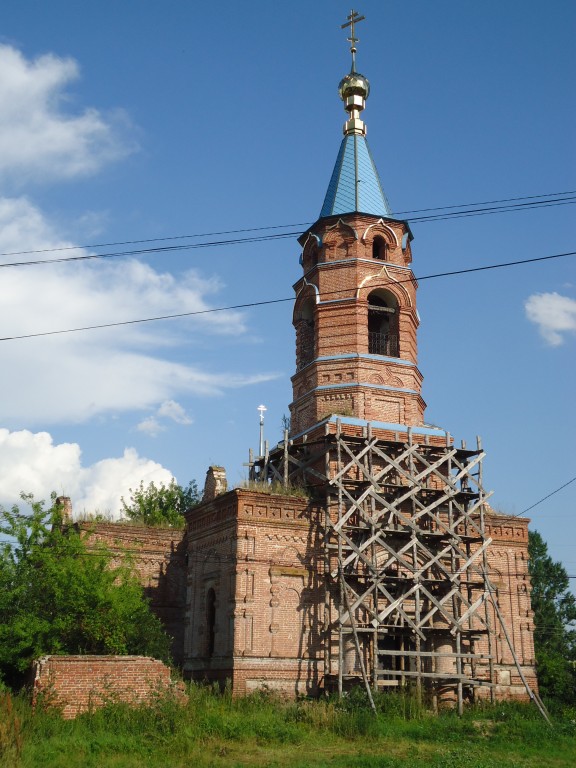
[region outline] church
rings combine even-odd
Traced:
[[[357,71],[355,25],[364,18],[352,11],[344,27],[350,27],[352,66],[338,86],[345,113],[344,134],[318,218],[299,238],[301,274],[294,286],[295,365],[290,423],[281,442],[272,448],[261,441],[260,456],[250,456],[247,487],[228,490],[223,467],[209,467],[201,504],[187,511],[185,530],[146,528],[124,523],[77,523],[91,541],[104,543],[120,560],[129,552],[152,606],[173,639],[173,658],[187,679],[230,685],[236,696],[264,688],[288,696],[343,693],[359,685],[370,698],[375,691],[407,690],[436,706],[454,706],[461,712],[466,702],[508,699],[538,699],[528,569],[528,519],[493,512],[483,485],[484,451],[479,437],[471,446],[426,421],[418,359],[417,280],[412,270],[412,233],[408,222],[393,216],[367,142],[363,114],[370,91],[369,80]],[[66,521],[72,521],[70,499],[60,499]]]
[[[480,439],[473,445],[459,444],[447,430],[426,423],[417,356],[417,281],[412,270],[412,233],[408,222],[393,216],[369,148],[363,114],[370,91],[369,80],[357,71],[355,25],[364,18],[353,11],[348,18],[353,65],[338,85],[345,112],[344,134],[318,220],[299,237],[301,274],[295,285],[294,323],[296,354],[290,424],[281,443],[250,459],[249,486],[227,491],[223,468],[209,469],[202,504],[186,513],[186,586],[183,645],[179,654],[185,677],[231,684],[237,695],[263,687],[289,695],[343,692],[357,684],[371,691],[409,688],[438,704],[451,703],[461,710],[465,701],[530,698],[537,691],[527,550],[528,520],[495,513],[488,504],[482,478],[484,454]]]

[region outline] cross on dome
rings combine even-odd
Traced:
[[[344,24],[341,25],[341,30],[350,27],[351,36],[347,39],[351,44],[350,50],[352,57],[352,61],[351,72],[353,73],[356,71],[355,66],[356,64],[355,57],[357,50],[355,44],[360,41],[355,35],[355,24],[359,23],[360,21],[365,20],[365,16],[360,16],[358,12],[353,9],[347,17],[348,21]]]

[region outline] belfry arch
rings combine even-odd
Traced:
[[[386,239],[381,235],[377,234],[373,239],[372,244],[372,258],[378,260],[384,261],[387,260],[387,253],[388,245]]]
[[[391,357],[399,357],[399,309],[397,299],[391,292],[384,289],[375,289],[367,296],[368,308],[368,345],[369,353]]]
[[[316,334],[315,313],[315,301],[313,297],[309,296],[299,301],[294,313],[294,324],[296,332],[296,369],[298,371],[310,364],[314,360],[315,354],[315,338]]]

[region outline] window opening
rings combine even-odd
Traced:
[[[383,260],[387,260],[387,244],[385,240],[382,236],[378,235],[374,237],[372,247],[372,255],[374,259]]]
[[[314,360],[315,352],[315,334],[314,311],[314,303],[311,299],[306,301],[301,310],[299,319],[296,324],[297,340],[297,359],[296,364],[297,372]]]
[[[214,654],[215,640],[216,607],[216,597],[214,589],[210,588],[207,593],[206,598],[206,614],[207,636],[207,656],[210,657]]]
[[[398,321],[398,312],[395,297],[387,292],[369,294],[368,300],[368,331],[369,353],[394,357],[399,357]]]

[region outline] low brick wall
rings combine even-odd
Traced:
[[[141,656],[45,656],[34,663],[33,704],[37,705],[41,699],[48,705],[61,709],[64,719],[73,718],[82,713],[100,707],[107,703],[119,701],[137,704],[148,701],[160,693],[179,690],[178,684],[172,683],[169,668],[159,660]]]

